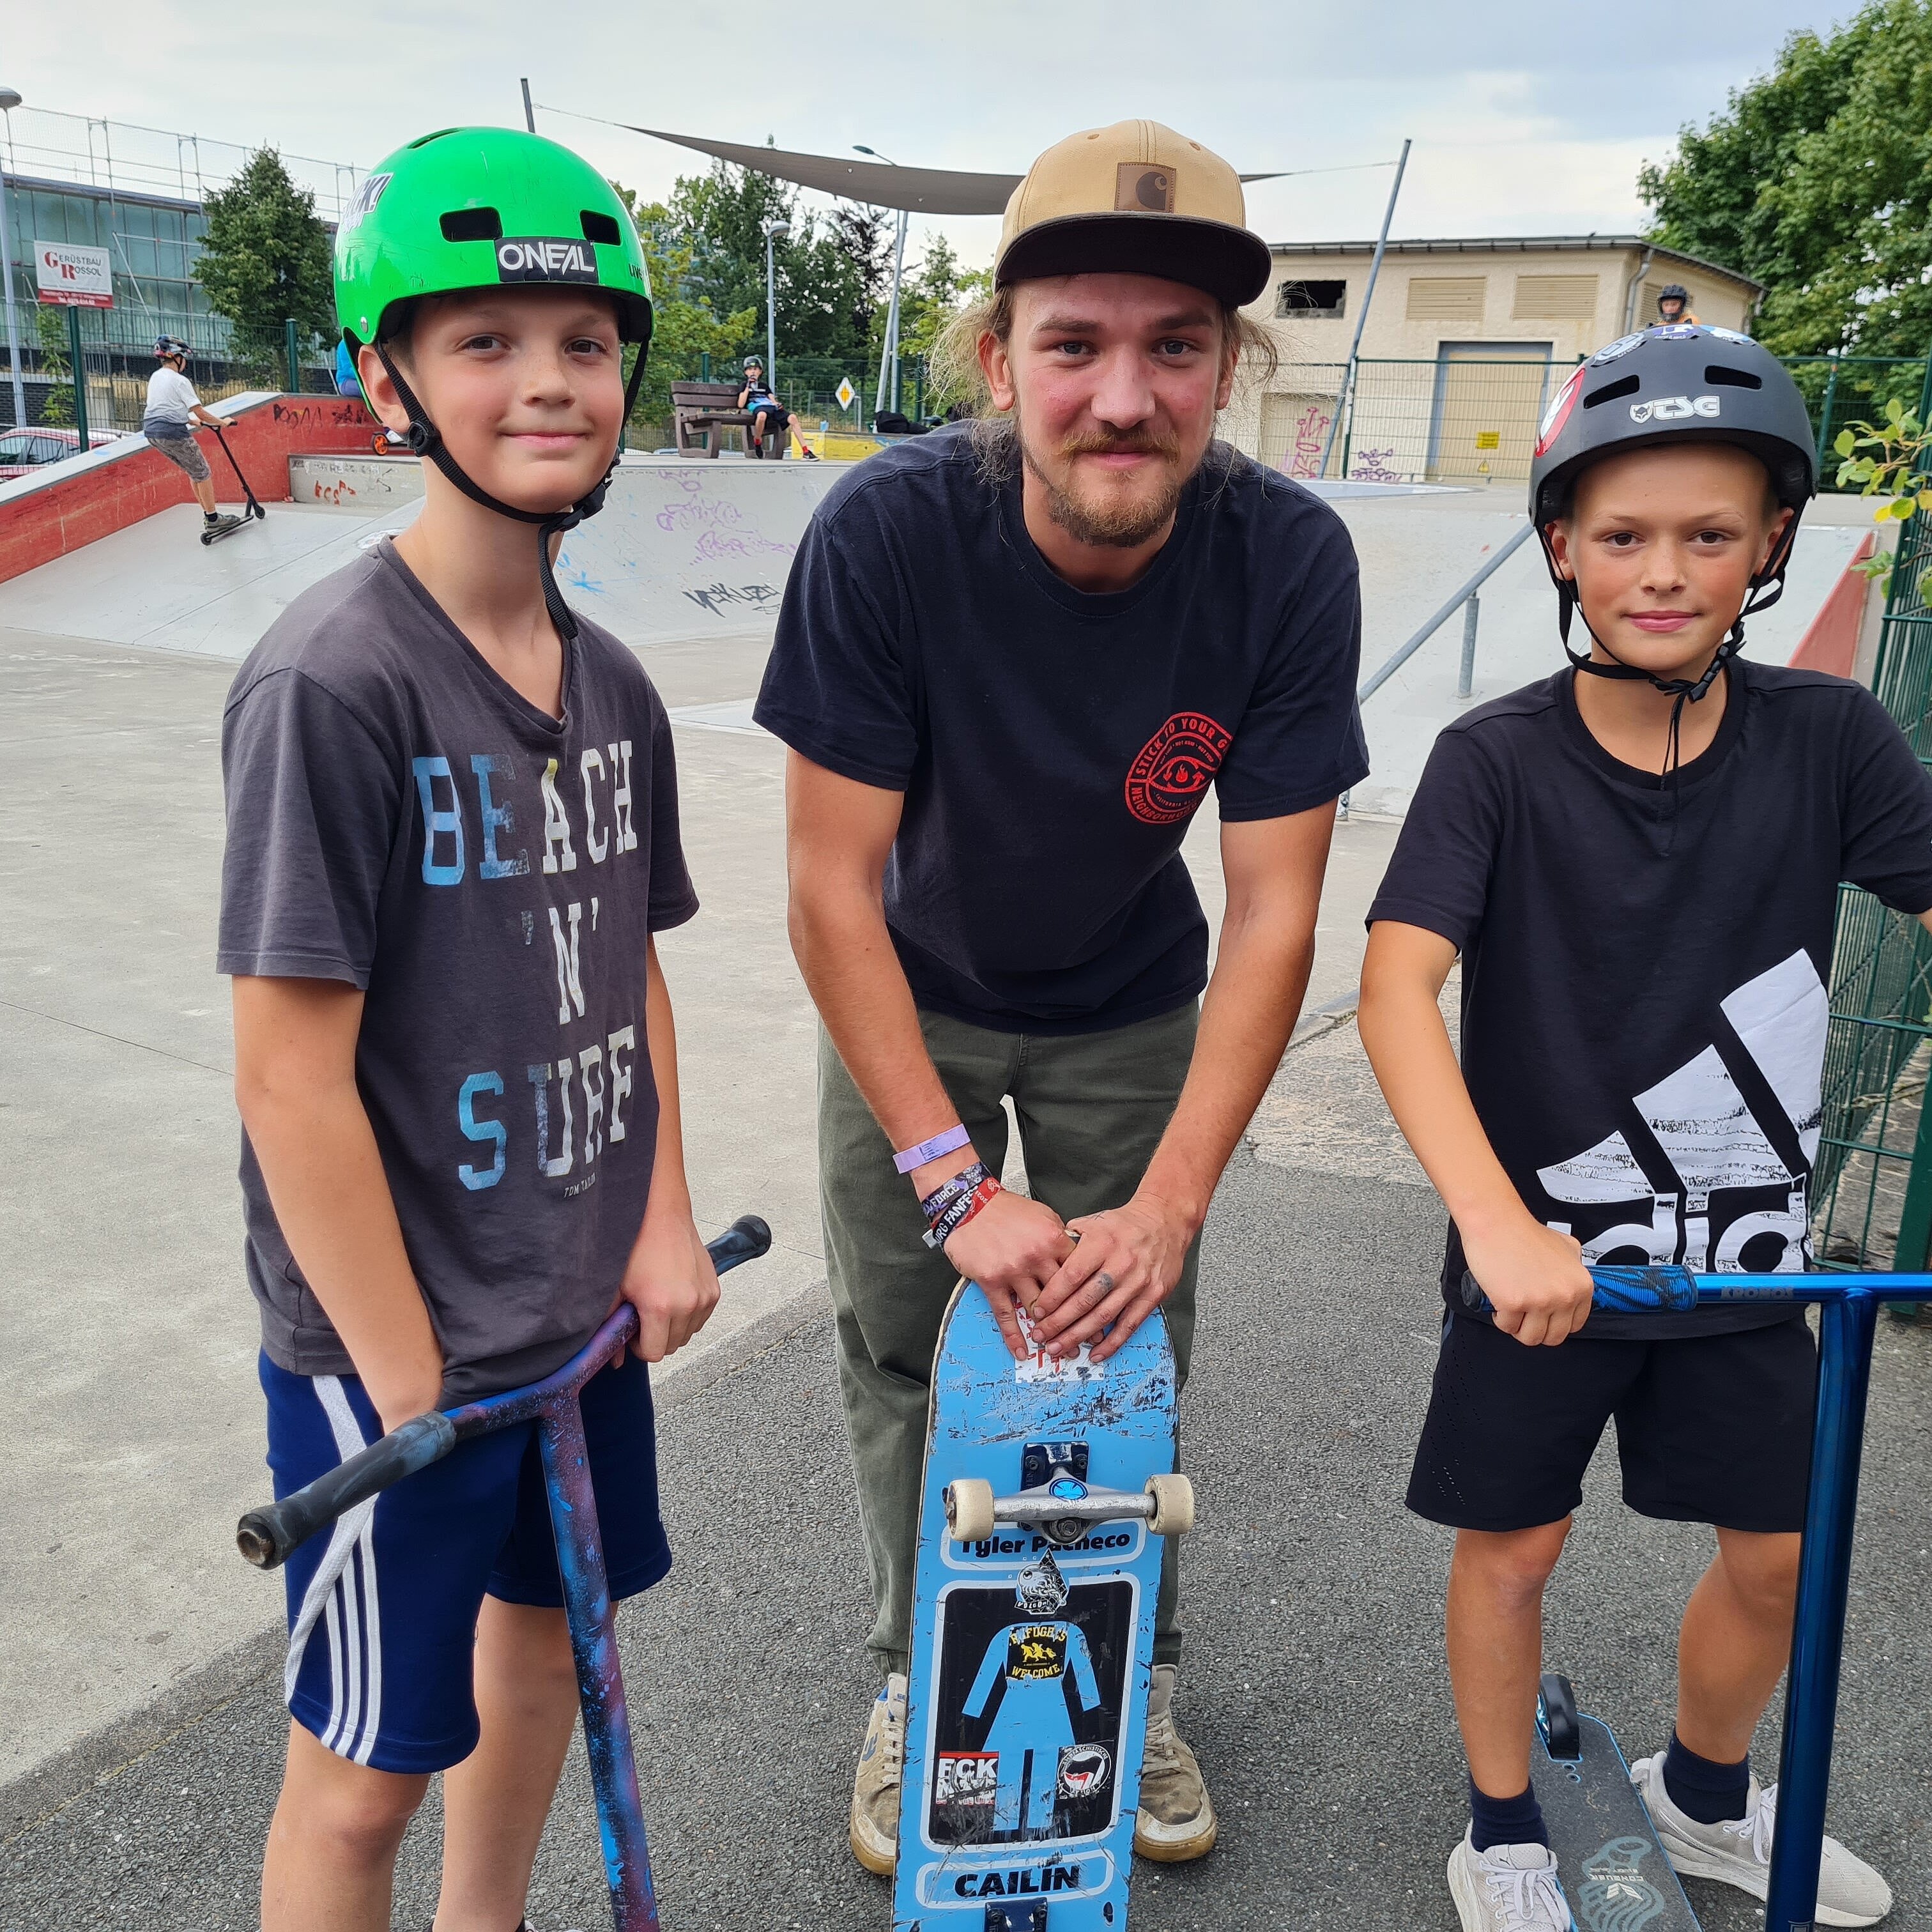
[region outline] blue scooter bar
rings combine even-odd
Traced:
[[[1932,1274],[1832,1273],[1697,1274],[1678,1265],[1597,1267],[1589,1270],[1595,1287],[1593,1307],[1604,1312],[1632,1313],[1686,1312],[1702,1305],[1743,1302],[1789,1302],[1827,1304],[1879,1300],[1920,1301],[1932,1300]],[[1489,1312],[1490,1305],[1474,1277],[1465,1271],[1462,1283],[1463,1300],[1470,1308]]]

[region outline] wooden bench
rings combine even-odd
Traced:
[[[754,419],[752,414],[736,406],[743,384],[728,382],[674,382],[670,387],[674,415],[674,442],[680,456],[704,455],[714,459],[719,453],[724,430],[734,428],[745,431],[748,454],[751,453],[748,430]],[[783,459],[790,439],[788,429],[783,435],[768,434],[763,439],[761,453],[766,460]]]

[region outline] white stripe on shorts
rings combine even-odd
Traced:
[[[322,1624],[329,1648],[332,1712],[321,1740],[332,1752],[366,1765],[374,1748],[380,1711],[380,1649],[373,1532],[376,1498],[369,1499],[338,1519],[326,1552],[309,1584],[291,1637],[285,1670],[285,1697],[292,1700],[304,1652],[319,1622]],[[331,1425],[340,1461],[368,1445],[338,1376],[327,1376],[312,1378],[312,1384]]]

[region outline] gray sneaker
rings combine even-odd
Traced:
[[[1172,1664],[1153,1667],[1133,1849],[1142,1857],[1161,1862],[1186,1862],[1204,1856],[1216,1842],[1218,1822],[1195,1754],[1176,1732],[1171,1709],[1178,1670]]]
[[[1474,1849],[1472,1834],[1467,1832],[1448,1861],[1448,1878],[1463,1932],[1575,1932],[1575,1924],[1558,1876],[1555,1858],[1547,1846],[1535,1844],[1493,1846],[1480,1853]]]
[[[1688,1817],[1671,1801],[1663,1779],[1664,1753],[1633,1763],[1631,1780],[1645,1803],[1664,1850],[1678,1874],[1730,1884],[1762,1900],[1767,1897],[1770,1856],[1774,1832],[1777,1786],[1762,1787],[1752,1778],[1744,1817],[1709,1825]],[[1893,1898],[1883,1877],[1828,1835],[1823,1842],[1815,1923],[1822,1927],[1859,1928],[1875,1924],[1892,1910]]]
[[[901,1798],[908,1682],[904,1674],[890,1673],[871,1709],[858,1765],[850,1810],[848,1839],[854,1855],[868,1870],[890,1878],[895,1872]]]

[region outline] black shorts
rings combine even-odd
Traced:
[[[1615,1416],[1624,1502],[1646,1516],[1758,1532],[1800,1532],[1803,1527],[1816,1399],[1816,1349],[1802,1317],[1743,1330],[1654,1341],[1576,1336],[1555,1348],[1524,1346],[1483,1320],[1452,1312],[1448,1319],[1407,1496],[1408,1508],[1424,1518],[1453,1527],[1503,1532],[1562,1522],[1581,1502],[1582,1478],[1607,1422]]]

